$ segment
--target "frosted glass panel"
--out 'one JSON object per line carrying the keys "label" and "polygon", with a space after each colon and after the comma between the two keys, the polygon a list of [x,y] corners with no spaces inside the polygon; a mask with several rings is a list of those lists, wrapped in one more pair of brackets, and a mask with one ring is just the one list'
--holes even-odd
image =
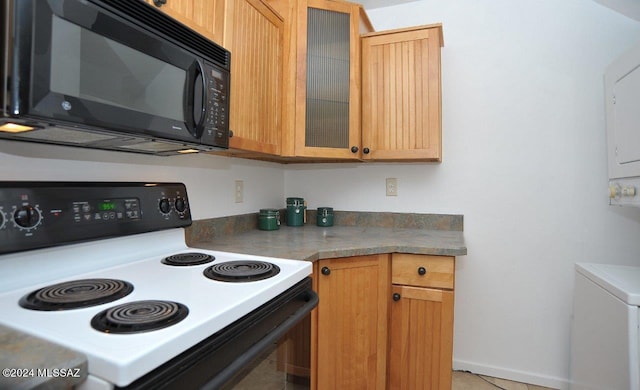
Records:
{"label": "frosted glass panel", "polygon": [[349,148],[349,84],[350,56],[350,14],[309,8],[308,12],[307,55],[306,139],[305,146],[316,147]]}

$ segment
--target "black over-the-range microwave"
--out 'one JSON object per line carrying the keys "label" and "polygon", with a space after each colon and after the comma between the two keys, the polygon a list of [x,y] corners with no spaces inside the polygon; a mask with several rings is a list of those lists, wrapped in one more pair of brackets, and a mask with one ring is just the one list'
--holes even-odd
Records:
{"label": "black over-the-range microwave", "polygon": [[0,138],[4,139],[163,155],[223,149],[228,147],[229,123],[230,53],[142,0],[0,0],[0,44],[3,58],[0,67],[1,95]]}

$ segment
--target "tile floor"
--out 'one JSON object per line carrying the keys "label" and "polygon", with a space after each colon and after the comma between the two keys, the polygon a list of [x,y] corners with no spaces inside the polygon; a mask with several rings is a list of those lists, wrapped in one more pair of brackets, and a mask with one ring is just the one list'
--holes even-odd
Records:
{"label": "tile floor", "polygon": [[550,390],[549,388],[512,381],[475,374],[467,372],[457,371],[453,371],[452,390],[494,390],[498,389],[509,390]]}
{"label": "tile floor", "polygon": [[[282,389],[291,390],[300,390],[309,389],[309,386],[288,383],[285,375],[277,370],[277,356],[275,350],[263,354],[263,358],[258,360],[250,370],[250,373],[239,382],[224,388],[235,390],[278,390]],[[452,390],[552,390],[549,388],[527,384],[460,371],[454,371],[452,378]]]}
{"label": "tile floor", "polygon": [[[552,390],[550,388],[527,384],[465,372],[458,371],[454,371],[452,379],[452,390]],[[264,390],[278,390],[282,389],[293,390],[297,390],[310,389],[306,386],[295,385],[288,383],[285,386],[286,379],[277,373],[272,362],[265,362],[259,366],[252,376],[235,385],[232,390],[251,390],[255,389]]]}

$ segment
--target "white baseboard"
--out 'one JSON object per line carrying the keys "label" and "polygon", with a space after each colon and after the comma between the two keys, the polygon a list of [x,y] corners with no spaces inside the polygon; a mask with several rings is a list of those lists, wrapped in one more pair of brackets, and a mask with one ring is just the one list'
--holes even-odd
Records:
{"label": "white baseboard", "polygon": [[565,378],[551,377],[529,372],[514,370],[466,361],[454,359],[453,366],[453,370],[469,371],[475,374],[479,374],[499,378],[556,389],[565,390],[569,390],[569,381]]}

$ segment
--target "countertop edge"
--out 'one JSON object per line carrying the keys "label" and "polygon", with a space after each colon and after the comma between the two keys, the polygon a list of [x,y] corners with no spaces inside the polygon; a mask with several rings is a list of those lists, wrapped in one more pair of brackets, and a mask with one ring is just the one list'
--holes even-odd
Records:
{"label": "countertop edge", "polygon": [[0,365],[3,370],[3,374],[0,378],[0,388],[23,389],[41,388],[54,389],[72,388],[87,380],[88,366],[87,357],[83,354],[57,344],[6,326],[0,325]]}

